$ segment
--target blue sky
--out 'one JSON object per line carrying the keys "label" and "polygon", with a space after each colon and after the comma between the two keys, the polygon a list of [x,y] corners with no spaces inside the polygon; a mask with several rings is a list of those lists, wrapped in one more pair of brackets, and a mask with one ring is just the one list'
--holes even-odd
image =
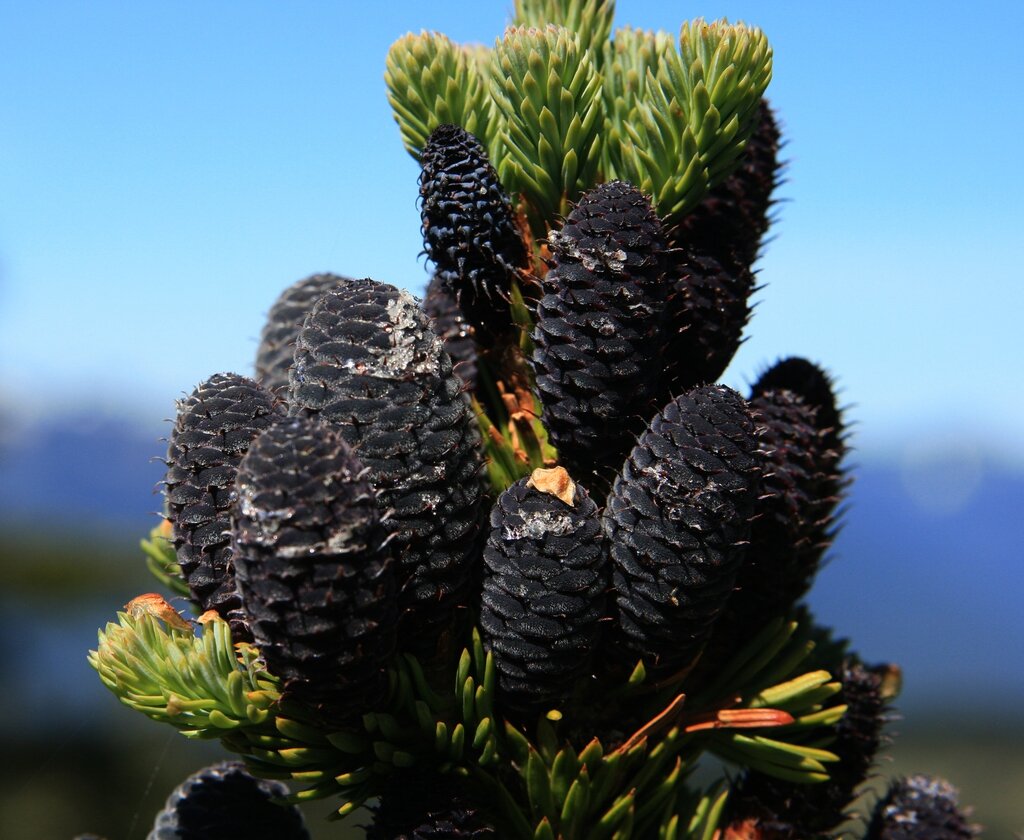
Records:
{"label": "blue sky", "polygon": [[[419,291],[425,281],[416,204],[416,166],[404,151],[386,103],[382,75],[387,46],[408,30],[439,29],[457,40],[493,42],[508,18],[511,3],[184,2],[180,3],[21,2],[0,2],[0,403],[9,418],[35,418],[85,406],[134,415],[158,433],[176,398],[215,371],[250,372],[263,315],[282,287],[316,270],[371,276]],[[1024,3],[903,3],[803,3],[673,3],[619,0],[616,22],[675,31],[683,18],[727,16],[761,25],[776,48],[775,77],[769,93],[786,127],[789,170],[775,239],[761,263],[762,293],[746,342],[725,380],[742,387],[779,355],[806,354],[834,370],[859,426],[857,442],[865,456],[961,446],[1013,452],[1004,462],[1024,466],[1023,412],[1020,261],[1024,172],[1021,164]]]}

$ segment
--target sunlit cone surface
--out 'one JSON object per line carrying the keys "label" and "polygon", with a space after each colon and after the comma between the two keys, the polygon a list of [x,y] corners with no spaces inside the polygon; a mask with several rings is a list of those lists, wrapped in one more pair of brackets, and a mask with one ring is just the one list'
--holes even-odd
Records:
{"label": "sunlit cone surface", "polygon": [[322,273],[306,277],[284,290],[272,306],[262,331],[255,364],[256,378],[264,387],[276,392],[288,386],[288,371],[293,361],[295,341],[304,319],[316,301],[327,292],[349,281],[349,278],[329,273]]}
{"label": "sunlit cone surface", "polygon": [[735,823],[750,823],[762,826],[768,837],[790,840],[812,837],[832,837],[835,829],[846,820],[859,785],[866,780],[882,741],[882,730],[887,718],[887,705],[882,695],[880,672],[858,663],[844,665],[841,675],[841,702],[847,705],[847,711],[835,728],[835,738],[826,747],[840,758],[829,766],[829,780],[815,784],[796,784],[751,771],[744,776],[730,799],[730,820]]}
{"label": "sunlit cone surface", "polygon": [[378,804],[373,810],[373,823],[366,828],[366,840],[480,840],[497,836],[496,832],[476,806],[468,802],[462,790],[462,780],[455,777],[413,772],[396,776],[382,793]]}
{"label": "sunlit cone surface", "polygon": [[402,608],[413,610],[419,631],[408,638],[424,641],[432,635],[423,628],[451,619],[453,609],[468,597],[467,586],[479,554],[483,467],[479,435],[461,380],[452,372],[452,363],[415,298],[391,285],[360,279],[323,298],[314,307],[300,332],[291,379],[292,411],[316,416],[335,425],[370,471],[367,477],[377,491],[400,562],[398,574]]}
{"label": "sunlit cone surface", "polygon": [[599,622],[604,614],[609,569],[597,506],[581,486],[573,483],[562,468],[535,471],[533,477],[519,480],[500,495],[490,515],[491,532],[484,552],[485,568],[480,622],[485,646],[494,652],[503,699],[516,708],[534,708],[544,704],[559,705],[586,674],[599,636]]}
{"label": "sunlit cone surface", "polygon": [[740,346],[743,331],[751,312],[749,298],[754,289],[754,276],[746,267],[734,262],[725,263],[693,249],[683,247],[670,250],[667,254],[666,280],[670,285],[664,343],[661,352],[664,367],[662,396],[666,398],[695,386],[717,382]]}
{"label": "sunlit cone surface", "polygon": [[386,687],[384,666],[394,647],[397,618],[394,566],[379,516],[376,495],[367,480],[363,466],[336,430],[315,419],[289,418],[268,429],[255,441],[238,469],[238,499],[234,513],[234,541],[238,582],[255,641],[271,673],[283,680],[286,693],[339,719],[374,707]]}
{"label": "sunlit cone surface", "polygon": [[508,305],[511,283],[527,262],[526,250],[513,218],[513,210],[483,147],[474,136],[456,125],[441,125],[431,134],[421,156],[420,188],[422,227],[426,253],[436,267],[436,273],[454,295],[462,311],[481,339],[512,328]]}
{"label": "sunlit cone surface", "polygon": [[197,772],[180,785],[169,797],[164,808],[158,815],[147,840],[207,840],[235,838],[250,840],[308,840],[309,836],[300,811],[295,806],[276,803],[290,792],[283,783],[257,779],[248,773],[240,761],[218,763]]}
{"label": "sunlit cone surface", "polygon": [[662,229],[645,196],[624,182],[609,182],[585,194],[559,231],[550,236],[553,264],[543,281],[544,295],[537,309],[533,361],[547,429],[562,461],[574,476],[596,487],[606,483],[621,463],[647,419],[658,409],[654,402],[658,373],[658,330],[663,314],[665,291],[662,281],[664,242]]}
{"label": "sunlit cone surface", "polygon": [[233,373],[215,375],[198,386],[189,397],[179,403],[176,421],[170,437],[164,490],[167,502],[167,515],[173,526],[177,559],[193,597],[202,611],[214,610],[231,623],[232,631],[239,640],[250,639],[236,590],[230,540],[230,511],[235,495],[235,478],[238,465],[254,438],[281,416],[281,410],[272,394],[252,380]]}
{"label": "sunlit cone surface", "polygon": [[968,822],[969,814],[958,807],[958,790],[942,779],[921,775],[916,775],[895,782],[884,799],[878,803],[865,840],[969,840],[980,835],[978,828]]}
{"label": "sunlit cone surface", "polygon": [[465,384],[470,391],[474,390],[477,382],[478,364],[477,351],[473,327],[468,323],[453,294],[447,287],[442,277],[436,273],[428,284],[423,302],[423,309],[431,320],[431,326],[442,341],[444,348],[452,359],[454,371]]}
{"label": "sunlit cone surface", "polygon": [[780,180],[780,163],[778,159],[780,132],[773,112],[767,101],[761,100],[757,125],[745,148],[738,168],[724,181],[709,191],[708,195],[685,217],[673,236],[679,241],[712,255],[721,262],[734,261],[748,267],[756,260],[763,238],[769,227],[769,210],[772,204],[772,195]]}
{"label": "sunlit cone surface", "polygon": [[671,402],[655,417],[630,454],[614,483],[602,521],[610,544],[619,633],[625,659],[642,657],[649,668],[668,673],[689,667],[702,649],[713,623],[731,593],[747,542],[761,476],[753,419],[742,397],[722,385],[694,389]]}

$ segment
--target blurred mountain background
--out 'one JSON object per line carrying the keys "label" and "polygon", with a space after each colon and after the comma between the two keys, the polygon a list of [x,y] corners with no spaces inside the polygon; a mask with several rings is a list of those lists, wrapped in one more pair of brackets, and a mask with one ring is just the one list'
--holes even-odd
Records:
{"label": "blurred mountain background", "polygon": [[[130,597],[158,588],[146,571],[137,543],[158,522],[160,463],[176,400],[215,371],[250,372],[263,316],[283,287],[317,270],[372,277],[423,290],[415,163],[403,150],[385,98],[382,64],[389,44],[407,31],[436,28],[460,42],[490,43],[502,30],[513,4],[480,2],[360,4],[326,2],[129,4],[117,0],[0,2],[0,632],[7,643],[0,661],[0,838],[50,840],[93,830],[113,840],[143,838],[168,792],[189,773],[222,754],[215,745],[191,743],[118,705],[85,662],[97,632]],[[834,372],[854,423],[851,489],[844,529],[808,600],[820,620],[849,636],[867,661],[897,661],[906,676],[897,736],[879,773],[930,772],[948,776],[994,839],[1024,831],[1024,638],[1020,594],[1024,587],[1024,434],[1021,246],[1023,176],[1014,139],[1024,135],[1019,83],[1024,77],[1024,5],[1013,0],[836,4],[827,8],[740,0],[667,5],[659,0],[617,0],[616,23],[676,32],[682,18],[727,16],[762,26],[776,49],[770,97],[783,123],[788,165],[772,240],[760,262],[758,307],[725,383],[741,390],[780,355],[803,354]],[[315,837],[335,836],[323,821],[329,802],[309,808]]]}

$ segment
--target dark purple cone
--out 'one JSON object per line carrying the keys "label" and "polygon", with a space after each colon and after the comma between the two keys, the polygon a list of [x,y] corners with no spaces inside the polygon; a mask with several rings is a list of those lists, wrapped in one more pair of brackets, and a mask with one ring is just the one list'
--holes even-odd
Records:
{"label": "dark purple cone", "polygon": [[730,363],[741,343],[743,330],[751,313],[749,299],[754,290],[754,277],[748,268],[733,261],[716,259],[686,245],[667,251],[666,283],[670,286],[663,340],[658,354],[659,364],[663,371],[659,394],[663,399],[696,386],[717,382]]}
{"label": "dark purple cone", "polygon": [[270,310],[262,333],[255,364],[256,378],[263,386],[275,392],[283,391],[288,385],[288,372],[293,360],[295,342],[305,316],[320,297],[351,279],[330,273],[322,273],[310,276],[297,282],[283,291]]}
{"label": "dark purple cone", "polygon": [[980,835],[980,828],[968,822],[969,810],[958,807],[958,790],[944,780],[923,775],[915,775],[893,783],[884,799],[877,804],[865,840],[970,840]]}
{"label": "dark purple cone", "polygon": [[745,561],[736,579],[736,589],[716,627],[698,670],[711,672],[762,629],[769,620],[786,613],[806,594],[837,528],[833,516],[844,483],[835,452],[828,447],[824,433],[816,427],[814,410],[792,391],[764,391],[749,403],[760,432],[760,452],[763,459],[763,482]]}
{"label": "dark purple cone", "polygon": [[442,278],[436,273],[428,284],[423,302],[423,309],[431,320],[431,325],[435,333],[441,338],[444,348],[452,359],[454,371],[465,384],[470,393],[476,389],[478,368],[477,351],[473,328],[467,321],[453,295],[447,288]]}
{"label": "dark purple cone", "polygon": [[642,657],[649,673],[671,674],[690,667],[703,648],[713,624],[730,595],[745,550],[761,478],[754,423],[744,399],[724,386],[708,386],[690,391],[668,404],[652,421],[629,456],[613,486],[602,520],[610,546],[620,646],[617,656],[631,663]]}
{"label": "dark purple cone", "polygon": [[482,450],[476,424],[461,382],[416,299],[395,287],[367,279],[355,281],[321,299],[309,314],[299,335],[291,378],[292,413],[316,415],[336,426],[369,470],[369,479],[377,491],[400,563],[398,574],[401,606],[415,622],[416,632],[402,636],[411,643],[431,644],[469,596],[468,586],[479,561],[483,490]]}
{"label": "dark purple cone", "polygon": [[752,400],[770,391],[790,391],[802,398],[805,403],[814,410],[815,425],[823,435],[826,447],[834,452],[837,462],[845,454],[844,427],[840,411],[837,407],[832,379],[823,369],[808,360],[798,357],[790,357],[780,360],[762,374],[752,388]]}
{"label": "dark purple cone", "polygon": [[394,564],[379,517],[377,500],[364,468],[337,430],[313,418],[288,418],[256,438],[238,469],[238,498],[234,510],[235,563],[239,587],[255,641],[271,673],[283,680],[286,695],[315,708],[336,722],[372,709],[382,698],[387,686],[385,666],[394,648],[397,618]]}
{"label": "dark purple cone", "polygon": [[428,774],[412,772],[397,775],[381,794],[379,803],[373,811],[374,819],[372,825],[366,827],[366,840],[481,840],[497,836],[497,832],[477,806],[471,803],[455,776],[432,773]]}
{"label": "dark purple cone", "polygon": [[658,330],[664,316],[665,290],[662,280],[664,235],[647,197],[625,182],[613,181],[587,192],[559,230],[551,235],[552,266],[543,281],[543,296],[537,309],[533,363],[546,426],[562,462],[574,476],[594,487],[607,487],[608,477],[617,470],[649,417],[657,410],[655,397],[660,369]]}
{"label": "dark purple cone", "polygon": [[526,250],[514,220],[513,208],[483,147],[474,137],[459,126],[441,125],[433,131],[422,151],[420,185],[422,229],[426,254],[435,266],[437,274],[454,295],[467,320],[475,329],[478,340],[490,343],[492,336],[511,330],[512,322],[509,305],[511,283],[528,263]]}
{"label": "dark purple cone", "polygon": [[[484,553],[485,566],[480,624],[484,646],[493,652],[503,701],[513,708],[534,709],[555,707],[571,695],[575,685],[589,673],[592,655],[597,645],[609,581],[609,569],[597,506],[580,485],[573,485],[562,467],[551,470],[536,470],[530,479],[522,478],[501,494],[490,515],[491,532]],[[561,479],[558,490],[565,498],[558,498],[548,480]]]}
{"label": "dark purple cone", "polygon": [[762,99],[758,125],[749,140],[736,170],[724,181],[714,187],[675,232],[675,240],[713,256],[724,264],[734,262],[749,267],[757,259],[763,238],[770,224],[769,211],[772,204],[771,195],[780,182],[781,165],[778,160],[780,132],[770,105]]}
{"label": "dark purple cone", "polygon": [[252,380],[232,373],[215,375],[199,385],[187,399],[179,402],[176,422],[170,437],[164,491],[167,503],[167,515],[173,526],[177,559],[194,600],[202,611],[213,610],[230,622],[233,636],[237,642],[251,639],[236,589],[230,537],[230,509],[235,497],[235,476],[238,465],[253,439],[282,415],[281,408],[272,394]]}
{"label": "dark purple cone", "polygon": [[887,705],[882,695],[882,671],[856,663],[844,665],[841,677],[842,691],[840,702],[847,705],[847,712],[835,727],[835,739],[825,747],[839,756],[839,761],[828,765],[830,780],[815,784],[801,784],[784,781],[752,771],[747,772],[730,798],[728,820],[734,822],[752,820],[770,830],[767,836],[785,838],[833,837],[833,831],[848,818],[849,807],[856,797],[858,788],[867,778],[883,739],[882,730],[887,718]]}
{"label": "dark purple cone", "polygon": [[308,840],[309,836],[300,811],[296,806],[275,802],[290,794],[284,783],[257,779],[248,773],[241,762],[229,761],[212,765],[192,775],[169,796],[163,809],[157,816],[147,840],[206,840],[236,838],[248,840]]}

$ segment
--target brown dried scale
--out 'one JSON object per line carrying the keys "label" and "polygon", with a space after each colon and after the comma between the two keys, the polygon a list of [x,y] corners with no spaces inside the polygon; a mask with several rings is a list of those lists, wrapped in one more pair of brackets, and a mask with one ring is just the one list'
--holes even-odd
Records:
{"label": "brown dried scale", "polygon": [[613,563],[613,588],[616,594],[619,657],[631,663],[642,657],[649,672],[674,673],[689,668],[700,653],[713,624],[730,595],[745,550],[761,478],[754,423],[744,399],[724,386],[705,386],[674,399],[651,421],[616,478],[602,519]]}
{"label": "brown dried scale", "polygon": [[[485,646],[493,652],[503,699],[512,708],[527,709],[559,705],[586,674],[597,643],[608,583],[608,563],[597,506],[581,486],[570,481],[563,467],[552,470],[536,470],[531,478],[520,479],[500,495],[490,514],[491,531],[484,553],[485,566],[480,624]],[[559,496],[547,478],[562,478]]]}
{"label": "brown dried scale", "polygon": [[433,263],[437,274],[452,293],[467,319],[482,340],[509,330],[513,326],[509,306],[511,283],[528,261],[525,247],[515,222],[512,206],[483,147],[473,135],[456,125],[441,125],[432,132],[422,151],[420,185],[422,229],[426,254]]}
{"label": "brown dried scale", "polygon": [[394,540],[399,562],[400,602],[418,624],[418,630],[409,640],[427,643],[468,597],[468,584],[479,558],[479,536],[483,493],[481,441],[461,380],[452,372],[452,363],[415,298],[392,286],[367,279],[354,281],[318,300],[298,336],[290,390],[293,413],[319,417],[335,425],[368,469]]}
{"label": "brown dried scale", "polygon": [[729,801],[728,822],[763,826],[769,838],[829,838],[834,836],[835,829],[849,818],[848,812],[860,786],[867,778],[883,740],[882,730],[888,718],[888,708],[882,692],[882,674],[885,668],[873,669],[858,663],[846,663],[840,676],[842,691],[839,701],[847,706],[846,712],[835,728],[835,737],[826,747],[838,756],[839,761],[828,765],[829,780],[815,784],[802,784],[785,781],[749,770],[739,782]]}
{"label": "brown dried scale", "polygon": [[958,790],[944,780],[923,775],[916,775],[895,781],[885,796],[876,806],[865,840],[970,840],[980,835],[980,828],[968,822],[971,812],[958,806]]}
{"label": "brown dried scale", "polygon": [[289,418],[268,429],[255,440],[238,469],[238,497],[234,512],[234,542],[238,583],[255,641],[271,672],[283,680],[285,693],[337,721],[373,708],[381,699],[387,684],[384,667],[395,645],[397,602],[393,560],[380,519],[376,495],[366,478],[366,470],[336,429],[311,418]]}
{"label": "brown dried scale", "polygon": [[198,386],[187,399],[179,402],[176,420],[169,442],[164,488],[168,519],[172,522],[177,560],[195,601],[202,611],[213,610],[230,622],[235,640],[249,640],[250,636],[236,590],[230,540],[230,510],[235,497],[235,478],[238,465],[254,438],[282,415],[282,410],[272,394],[252,380],[234,373],[215,374]]}
{"label": "brown dried scale", "polygon": [[471,392],[476,389],[478,359],[473,327],[467,321],[454,296],[448,289],[440,275],[435,274],[428,285],[423,302],[423,307],[436,334],[441,338],[444,347],[452,359],[454,371]]}
{"label": "brown dried scale", "polygon": [[676,240],[713,256],[724,263],[734,262],[749,267],[757,258],[763,238],[770,225],[769,211],[773,203],[772,195],[780,182],[781,167],[778,157],[780,146],[780,132],[772,109],[766,100],[761,101],[758,124],[747,144],[737,169],[721,183],[714,187],[674,233]]}
{"label": "brown dried scale", "polygon": [[662,281],[664,234],[647,198],[630,184],[614,180],[586,193],[558,231],[551,234],[552,266],[543,281],[544,294],[537,309],[533,362],[545,423],[562,461],[575,476],[594,486],[603,485],[622,462],[647,419],[657,410],[654,401],[659,371],[658,334],[665,303],[665,287]]}
{"label": "brown dried scale", "polygon": [[293,361],[295,341],[306,315],[317,300],[329,291],[349,281],[349,278],[330,273],[318,273],[300,280],[283,291],[270,310],[262,332],[255,363],[256,379],[265,387],[276,392],[286,390],[288,383],[288,371]]}
{"label": "brown dried scale", "polygon": [[245,838],[249,840],[308,840],[309,836],[300,809],[280,802],[291,793],[284,783],[253,778],[240,761],[225,761],[205,768],[195,773],[178,786],[167,799],[164,809],[157,816],[147,840],[211,840],[215,838]]}

